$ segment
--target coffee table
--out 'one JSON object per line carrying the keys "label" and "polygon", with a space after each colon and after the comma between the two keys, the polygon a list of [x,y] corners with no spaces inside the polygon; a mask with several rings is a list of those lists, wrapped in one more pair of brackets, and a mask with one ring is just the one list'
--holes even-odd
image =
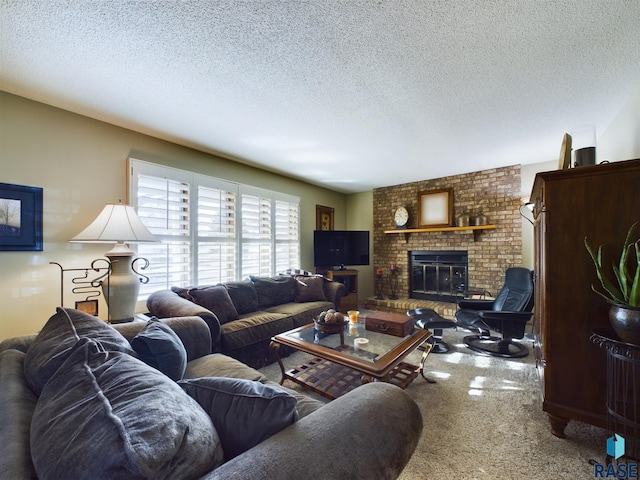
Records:
{"label": "coffee table", "polygon": [[[402,361],[413,351],[432,337],[432,333],[428,330],[416,328],[408,336],[400,337],[366,330],[364,323],[348,324],[340,333],[328,334],[317,331],[313,323],[273,336],[270,346],[274,353],[282,373],[281,384],[288,379],[320,394],[330,399],[334,399],[363,384],[372,381],[383,381],[406,388],[420,373],[425,380],[434,383],[424,375],[424,363],[432,347],[431,343],[426,343],[419,367]],[[298,367],[286,371],[278,352],[283,345],[315,356]],[[369,341],[367,347],[354,348],[354,339],[365,338]]]}

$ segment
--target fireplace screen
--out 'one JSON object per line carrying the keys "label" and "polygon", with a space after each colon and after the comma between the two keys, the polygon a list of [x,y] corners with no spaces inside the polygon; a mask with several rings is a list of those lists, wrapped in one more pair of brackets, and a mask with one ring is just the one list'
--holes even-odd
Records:
{"label": "fireplace screen", "polygon": [[414,251],[410,253],[410,298],[450,301],[455,299],[460,293],[466,290],[468,281],[468,255],[466,251]]}

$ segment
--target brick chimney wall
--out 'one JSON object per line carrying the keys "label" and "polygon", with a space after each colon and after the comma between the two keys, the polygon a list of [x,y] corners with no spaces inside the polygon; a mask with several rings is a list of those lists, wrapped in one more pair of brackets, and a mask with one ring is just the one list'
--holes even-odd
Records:
{"label": "brick chimney wall", "polygon": [[[522,266],[522,255],[521,218],[519,212],[521,194],[520,165],[511,166],[375,189],[373,193],[374,210],[373,255],[373,269],[382,268],[384,273],[384,283],[383,296],[387,298],[390,294],[389,278],[390,264],[395,263],[399,267],[397,295],[403,299],[409,296],[408,252],[414,250],[467,250],[469,257],[469,287],[484,288],[495,296],[503,284],[505,270],[512,266]],[[453,187],[454,219],[466,208],[473,214],[481,207],[488,218],[488,223],[498,227],[494,230],[479,231],[475,234],[470,231],[436,232],[396,234],[385,234],[383,230],[394,230],[395,226],[393,215],[397,207],[405,206],[409,212],[408,229],[417,228],[418,202],[419,192]]]}

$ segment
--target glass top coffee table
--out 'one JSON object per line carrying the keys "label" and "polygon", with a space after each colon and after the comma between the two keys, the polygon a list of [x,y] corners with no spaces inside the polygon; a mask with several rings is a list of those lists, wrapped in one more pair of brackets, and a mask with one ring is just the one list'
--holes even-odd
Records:
{"label": "glass top coffee table", "polygon": [[[400,337],[366,330],[363,323],[347,324],[340,333],[326,334],[316,330],[312,323],[272,337],[270,346],[274,352],[282,373],[281,385],[287,378],[330,399],[334,399],[367,382],[374,381],[383,381],[406,388],[420,373],[426,381],[431,381],[424,374],[424,363],[431,349],[431,343],[426,343],[419,367],[402,361],[413,351],[433,336],[429,330],[415,328],[408,336]],[[286,371],[277,351],[283,345],[315,356],[298,367]],[[355,338],[363,338],[369,341],[366,345],[355,347]]]}

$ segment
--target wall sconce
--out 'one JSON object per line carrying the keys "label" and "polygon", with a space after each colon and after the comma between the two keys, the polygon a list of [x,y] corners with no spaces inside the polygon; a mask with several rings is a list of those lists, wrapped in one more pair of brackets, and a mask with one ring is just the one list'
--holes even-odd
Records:
{"label": "wall sconce", "polygon": [[109,263],[108,281],[101,281],[103,293],[109,309],[109,322],[114,323],[132,322],[139,291],[141,280],[133,268],[133,264],[137,261],[146,261],[144,268],[149,264],[148,260],[141,258],[132,259],[135,252],[128,247],[126,243],[137,243],[160,242],[157,238],[148,230],[139,218],[132,206],[120,204],[107,204],[95,220],[85,229],[70,240],[70,242],[93,243],[115,243],[113,249],[105,253]]}
{"label": "wall sconce", "polygon": [[[533,225],[534,221],[528,217],[525,213],[527,210],[532,216],[535,205],[535,203],[533,202],[528,201],[528,199],[522,199],[522,202],[519,208],[519,212],[521,216]],[[525,209],[524,211],[522,210]]]}

